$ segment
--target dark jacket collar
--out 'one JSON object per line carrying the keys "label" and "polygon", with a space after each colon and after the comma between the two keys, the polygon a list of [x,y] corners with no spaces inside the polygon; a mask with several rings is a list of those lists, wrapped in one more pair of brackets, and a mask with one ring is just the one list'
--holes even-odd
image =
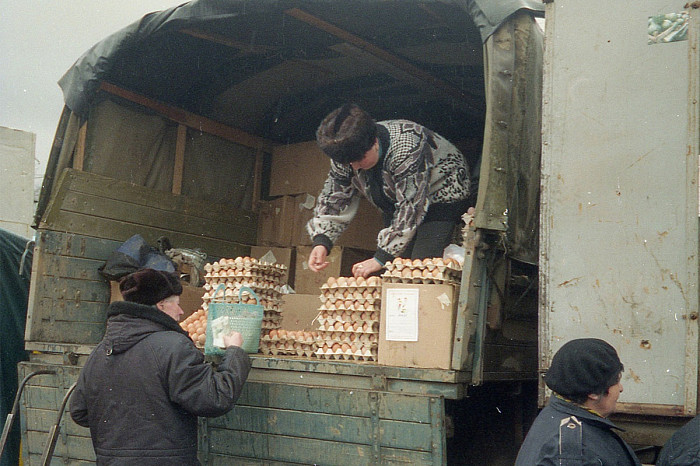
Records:
{"label": "dark jacket collar", "polygon": [[608,419],[597,415],[571,402],[565,400],[553,394],[550,398],[549,405],[555,410],[568,415],[573,415],[580,419],[584,419],[590,422],[597,423],[612,429],[616,429],[623,432],[625,430],[617,426]]}
{"label": "dark jacket collar", "polygon": [[161,326],[168,330],[176,331],[185,335],[189,335],[172,317],[159,310],[154,306],[146,305],[125,301],[118,301],[110,304],[107,310],[107,318],[119,315],[128,315],[148,320]]}

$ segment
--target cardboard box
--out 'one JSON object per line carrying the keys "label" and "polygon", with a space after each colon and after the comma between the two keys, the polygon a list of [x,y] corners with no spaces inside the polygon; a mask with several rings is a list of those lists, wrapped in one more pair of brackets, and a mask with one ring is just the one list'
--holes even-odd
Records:
{"label": "cardboard box", "polygon": [[294,277],[296,253],[295,248],[289,247],[259,246],[251,246],[251,257],[259,259],[271,251],[275,257],[276,263],[287,266],[287,274],[285,280],[282,282],[294,287]]}
{"label": "cardboard box", "polygon": [[[348,227],[339,238],[335,245],[354,248],[370,250],[376,250],[378,233],[383,227],[383,220],[382,215],[379,210],[370,204],[366,199],[362,198],[356,216]],[[306,225],[313,216],[313,206],[309,207],[310,203],[308,202],[302,206],[299,206],[295,212],[297,216],[294,222],[292,242],[296,245],[311,245],[312,241],[306,229]]]}
{"label": "cardboard box", "polygon": [[[454,330],[458,296],[456,286],[432,284],[424,285],[384,283],[382,287],[382,305],[380,315],[380,330],[378,350],[378,363],[382,365],[408,367],[450,369],[451,365]],[[402,339],[411,340],[415,335],[418,341],[399,341]]]}
{"label": "cardboard box", "polygon": [[[183,283],[183,292],[180,297],[180,306],[184,312],[181,321],[183,320],[200,308],[203,302],[202,298],[205,292],[204,287],[194,287]],[[111,291],[110,302],[123,301],[123,298],[119,289],[119,283],[116,281],[110,281],[110,287]]]}
{"label": "cardboard box", "polygon": [[315,196],[320,192],[327,177],[330,169],[330,159],[320,149],[315,141],[311,141],[294,144],[284,145],[275,147],[272,151],[269,194],[272,196],[293,195],[304,193],[310,193]]}
{"label": "cardboard box", "polygon": [[312,248],[309,246],[298,246],[297,251],[295,274],[295,292],[303,294],[313,294],[320,295],[320,286],[325,283],[329,277],[347,276],[351,276],[352,265],[363,260],[373,257],[374,251],[334,246],[327,258],[329,265],[324,269],[318,272],[311,271],[308,266],[308,259]]}
{"label": "cardboard box", "polygon": [[313,321],[319,313],[318,310],[321,304],[319,297],[319,293],[313,294],[301,294],[295,293],[293,294],[287,294],[283,296],[281,305],[282,317],[281,328],[288,330],[297,330],[312,331],[317,329],[319,325]]}
{"label": "cardboard box", "polygon": [[[308,219],[312,215],[315,202],[315,197],[309,194],[299,194],[294,196],[283,196],[277,199],[269,201],[262,201],[259,206],[258,219],[258,244],[266,246],[278,246],[287,247],[296,246],[303,237],[299,232],[305,224],[304,218]],[[310,245],[310,239],[307,234],[305,239]]]}

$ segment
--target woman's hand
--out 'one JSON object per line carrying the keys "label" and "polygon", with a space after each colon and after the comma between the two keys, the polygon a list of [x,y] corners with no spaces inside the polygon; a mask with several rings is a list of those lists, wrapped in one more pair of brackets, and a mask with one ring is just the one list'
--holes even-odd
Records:
{"label": "woman's hand", "polygon": [[370,258],[370,259],[354,264],[352,268],[352,272],[354,277],[362,277],[366,278],[372,274],[379,271],[383,268],[375,258]]}
{"label": "woman's hand", "polygon": [[308,266],[313,272],[317,272],[327,267],[330,263],[326,260],[327,256],[327,251],[324,245],[316,245],[311,251],[308,261]]}
{"label": "woman's hand", "polygon": [[228,334],[223,336],[223,343],[226,348],[233,346],[241,347],[243,344],[243,338],[241,333],[236,331],[232,331],[232,332]]}

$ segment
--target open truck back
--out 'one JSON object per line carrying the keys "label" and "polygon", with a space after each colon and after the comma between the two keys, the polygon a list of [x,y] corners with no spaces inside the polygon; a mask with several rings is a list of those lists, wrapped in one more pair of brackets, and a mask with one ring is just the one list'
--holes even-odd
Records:
{"label": "open truck back", "polygon": [[[28,465],[36,462],[61,399],[103,333],[110,287],[97,271],[112,251],[137,232],[153,245],[164,235],[178,248],[202,249],[213,260],[247,255],[260,240],[261,207],[270,202],[270,180],[279,154],[312,142],[318,122],[329,111],[347,101],[355,101],[377,119],[404,118],[420,122],[456,143],[469,159],[480,180],[474,221],[464,232],[465,257],[452,334],[436,335],[451,355],[445,368],[413,367],[301,357],[253,356],[253,368],[238,406],[225,417],[201,420],[199,444],[202,461],[208,464],[381,464],[511,463],[523,433],[523,392],[536,377],[536,319],[542,32],[534,19],[543,6],[522,1],[486,2],[350,1],[257,2],[200,0],[148,16],[92,47],[60,80],[67,103],[58,125],[35,220],[37,230],[26,335],[30,361],[19,366],[20,375],[39,369],[54,368],[57,376],[29,386],[22,405],[24,459]],[[55,456],[70,465],[95,461],[88,431],[65,419]]]}

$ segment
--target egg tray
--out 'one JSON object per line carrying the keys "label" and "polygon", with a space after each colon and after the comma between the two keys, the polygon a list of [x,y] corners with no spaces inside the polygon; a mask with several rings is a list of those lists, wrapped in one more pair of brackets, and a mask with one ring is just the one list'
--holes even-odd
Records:
{"label": "egg tray", "polygon": [[316,350],[315,355],[320,358],[334,360],[350,360],[371,361],[375,361],[377,356],[377,352],[376,348],[361,347],[357,348],[353,352],[352,347],[344,349],[340,348],[332,349],[333,346],[325,345],[320,347]]}
{"label": "egg tray", "polygon": [[369,345],[376,345],[378,342],[378,332],[367,332],[341,331],[330,330],[326,331],[320,331],[320,339],[327,343],[353,343],[360,342]]}
{"label": "egg tray", "polygon": [[294,343],[296,342],[304,344],[314,344],[319,341],[321,337],[319,332],[315,331],[310,332],[308,331],[295,331],[280,329],[275,332],[268,332],[261,337],[261,341],[272,342],[290,342]]}
{"label": "egg tray", "polygon": [[228,279],[216,281],[217,280],[209,281],[203,285],[204,290],[213,293],[220,285],[224,285],[227,290],[239,290],[241,287],[246,286],[253,289],[256,293],[260,292],[264,292],[268,293],[272,292],[280,294],[282,293],[282,285],[277,281],[274,285],[270,282],[258,281],[246,278],[240,280]]}
{"label": "egg tray", "polygon": [[368,301],[381,299],[381,289],[368,290],[368,289],[363,291],[350,289],[339,289],[337,288],[333,290],[329,289],[323,290],[319,296],[320,301],[339,300],[357,300]]}
{"label": "egg tray", "polygon": [[321,285],[321,290],[352,289],[381,289],[381,278],[377,276],[372,276],[367,278],[359,277],[329,277],[325,283]]}
{"label": "egg tray", "polygon": [[272,263],[262,262],[255,258],[247,256],[241,256],[234,259],[227,258],[223,258],[215,262],[204,264],[204,270],[208,273],[214,271],[230,269],[253,269],[270,271],[272,273],[285,273],[287,269],[285,265],[277,263]]}
{"label": "egg tray", "polygon": [[451,258],[446,259],[440,258],[412,259],[402,258],[395,258],[394,260],[386,263],[385,267],[387,271],[398,270],[403,270],[404,268],[417,269],[427,269],[432,271],[437,269],[441,272],[448,270],[459,272],[461,272],[462,268],[461,264],[456,260]]}
{"label": "egg tray", "polygon": [[380,310],[366,311],[361,311],[357,310],[353,311],[327,310],[322,309],[315,319],[321,324],[340,322],[369,321],[379,321],[380,314]]}
{"label": "egg tray", "polygon": [[328,305],[325,304],[319,307],[319,311],[340,311],[361,312],[366,311],[370,312],[380,309],[381,305],[380,301],[375,302],[355,303],[356,302],[347,303],[345,302],[339,305],[332,304]]}
{"label": "egg tray", "polygon": [[275,356],[280,355],[286,355],[304,357],[313,357],[317,349],[317,345],[302,345],[297,348],[290,348],[281,343],[277,344],[273,343],[269,344],[260,344],[260,352],[265,355],[271,355]]}
{"label": "egg tray", "polygon": [[459,284],[460,282],[456,280],[452,279],[436,279],[414,278],[388,277],[384,277],[386,283],[393,283],[416,284]]}
{"label": "egg tray", "polygon": [[261,328],[263,331],[266,330],[279,329],[281,326],[281,321],[279,322],[274,322],[267,320],[264,319],[261,324]]}
{"label": "egg tray", "polygon": [[246,281],[252,281],[264,283],[268,283],[270,285],[280,285],[285,283],[280,277],[273,277],[268,275],[255,273],[239,274],[231,274],[233,273],[226,274],[220,273],[222,274],[209,274],[205,275],[204,279],[206,283],[211,285],[229,282],[234,283],[238,283]]}
{"label": "egg tray", "polygon": [[[239,297],[239,293],[241,286],[233,287],[229,287],[227,286],[223,292],[216,294],[216,288],[205,292],[202,297],[203,301],[207,302],[211,301],[214,297],[218,300],[225,299],[225,302],[238,302]],[[273,289],[261,287],[252,283],[244,285],[252,289],[257,295],[260,300],[280,300],[282,296],[281,291]],[[242,294],[243,298],[248,297],[247,302],[252,300],[253,305],[255,303],[255,299],[248,292],[244,291]]]}

